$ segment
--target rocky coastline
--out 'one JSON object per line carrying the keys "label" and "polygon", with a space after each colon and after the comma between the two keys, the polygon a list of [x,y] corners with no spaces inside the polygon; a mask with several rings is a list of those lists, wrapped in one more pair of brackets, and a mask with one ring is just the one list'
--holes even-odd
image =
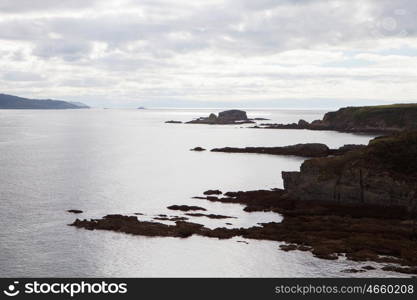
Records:
{"label": "rocky coastline", "polygon": [[[174,205],[167,208],[186,212],[184,216],[169,217],[162,215],[153,219],[172,221],[175,225],[138,220],[138,216],[108,215],[100,219],[81,220],[77,219],[69,225],[90,230],[107,230],[145,236],[173,237],[184,238],[195,235],[221,239],[228,239],[233,237],[284,242],[279,249],[283,251],[308,251],[318,258],[334,260],[344,257],[349,260],[367,262],[371,261],[385,264],[381,269],[409,274],[417,274],[417,212],[416,207],[417,183],[417,132],[403,132],[392,136],[375,138],[368,146],[350,150],[337,156],[313,158],[305,161],[299,172],[283,172],[284,189],[229,192],[223,193],[219,190],[207,190],[203,195],[194,198],[206,201],[244,205],[244,212],[264,211],[278,213],[284,218],[281,222],[264,223],[248,228],[231,228],[219,227],[212,229],[200,224],[186,221],[188,217],[204,217],[216,219],[224,219],[233,217],[189,211],[207,210],[199,206]],[[350,273],[367,271],[365,267],[359,270],[350,269],[345,271]]]}

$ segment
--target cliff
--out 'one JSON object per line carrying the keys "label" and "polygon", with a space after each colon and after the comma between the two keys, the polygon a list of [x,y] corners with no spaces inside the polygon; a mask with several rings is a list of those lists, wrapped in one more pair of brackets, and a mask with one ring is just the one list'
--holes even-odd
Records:
{"label": "cliff", "polygon": [[395,104],[393,105],[372,106],[358,107],[348,107],[339,109],[338,111],[326,113],[322,120],[316,120],[310,123],[301,119],[298,123],[286,124],[262,124],[264,128],[281,129],[299,129],[322,130],[332,130],[350,132],[396,132],[404,130],[417,130],[417,104]]}
{"label": "cliff", "polygon": [[4,94],[0,94],[0,109],[75,109],[90,108],[83,103],[77,102],[69,102],[58,100],[40,100],[30,99],[9,95]]}
{"label": "cliff", "polygon": [[393,135],[389,137],[381,137],[373,139],[366,148],[348,152],[344,155],[306,160],[302,165],[299,172],[282,172],[287,197],[293,199],[332,202],[343,204],[372,204],[384,206],[403,206],[414,211],[417,207],[417,130]]}

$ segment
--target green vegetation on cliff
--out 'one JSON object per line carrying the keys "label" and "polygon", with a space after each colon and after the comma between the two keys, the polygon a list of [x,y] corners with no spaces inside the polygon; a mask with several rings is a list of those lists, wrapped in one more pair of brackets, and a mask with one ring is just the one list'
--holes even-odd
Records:
{"label": "green vegetation on cliff", "polygon": [[372,128],[386,130],[417,129],[417,104],[395,104],[391,105],[372,106],[358,107],[348,107],[340,109],[335,112],[330,112],[325,115],[322,122],[334,127],[343,129],[366,128]]}

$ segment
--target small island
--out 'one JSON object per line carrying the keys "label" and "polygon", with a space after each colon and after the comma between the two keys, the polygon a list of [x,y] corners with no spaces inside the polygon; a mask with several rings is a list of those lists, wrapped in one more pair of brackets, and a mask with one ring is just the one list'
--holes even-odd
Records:
{"label": "small island", "polygon": [[218,113],[218,116],[212,112],[208,117],[202,117],[185,123],[188,124],[199,124],[220,125],[231,125],[251,123],[255,123],[254,121],[248,118],[246,112],[241,110],[229,110]]}

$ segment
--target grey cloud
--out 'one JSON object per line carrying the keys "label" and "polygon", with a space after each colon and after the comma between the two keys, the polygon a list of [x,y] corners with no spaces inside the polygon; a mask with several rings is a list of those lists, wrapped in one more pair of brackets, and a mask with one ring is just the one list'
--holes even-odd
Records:
{"label": "grey cloud", "polygon": [[97,0],[0,0],[0,12],[5,13],[15,13],[24,12],[56,10],[69,9],[78,9],[84,7],[88,7],[93,5],[99,1]]}
{"label": "grey cloud", "polygon": [[92,46],[90,42],[86,41],[63,40],[57,39],[59,40],[46,40],[38,43],[34,50],[33,49],[33,54],[42,58],[46,58],[59,57],[66,61],[74,61],[82,59],[84,56],[89,54]]}
{"label": "grey cloud", "polygon": [[8,81],[42,81],[44,78],[40,75],[36,73],[29,72],[13,71],[8,71],[2,75],[2,79]]}

